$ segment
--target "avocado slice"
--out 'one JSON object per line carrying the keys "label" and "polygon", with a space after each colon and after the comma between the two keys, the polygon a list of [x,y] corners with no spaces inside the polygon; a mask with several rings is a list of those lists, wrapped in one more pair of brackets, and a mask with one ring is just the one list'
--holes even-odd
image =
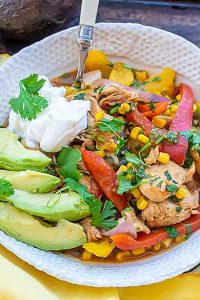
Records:
{"label": "avocado slice", "polygon": [[0,178],[4,178],[10,182],[14,188],[20,190],[27,191],[31,193],[44,193],[49,192],[53,190],[57,187],[58,187],[61,181],[60,179],[54,176],[44,173],[32,171],[26,170],[28,171],[14,171],[0,170]]}
{"label": "avocado slice", "polygon": [[3,128],[0,128],[0,168],[8,170],[26,170],[43,171],[45,167],[51,163],[51,159],[49,158],[39,151],[26,149],[19,141],[17,135],[16,135],[7,129]]}
{"label": "avocado slice", "polygon": [[15,189],[15,193],[11,196],[5,199],[2,199],[2,201],[6,201],[12,203],[16,207],[22,210],[27,212],[32,215],[40,217],[51,222],[56,222],[62,219],[65,219],[69,221],[76,221],[82,219],[91,215],[89,206],[83,201],[78,193],[71,191],[67,193],[55,194],[51,193],[41,194],[32,194],[24,191],[16,190]]}
{"label": "avocado slice", "polygon": [[27,213],[22,211],[7,203],[0,202],[0,229],[9,235],[20,241],[24,242],[31,245],[43,250],[60,250],[69,249],[83,245],[87,240],[82,226],[69,222],[65,220],[60,220],[56,226],[54,227],[39,221],[32,216]]}

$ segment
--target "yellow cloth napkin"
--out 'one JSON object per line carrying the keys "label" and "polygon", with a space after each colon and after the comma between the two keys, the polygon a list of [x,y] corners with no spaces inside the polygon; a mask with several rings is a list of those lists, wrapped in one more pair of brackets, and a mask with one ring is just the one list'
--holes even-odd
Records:
{"label": "yellow cloth napkin", "polygon": [[190,274],[182,275],[170,280],[157,284],[146,286],[138,287],[122,288],[118,289],[114,288],[97,288],[74,285],[66,282],[63,282],[44,273],[35,269],[35,268],[22,261],[13,254],[1,246],[0,247],[0,300],[80,300],[149,300],[196,300],[200,299],[200,275]]}

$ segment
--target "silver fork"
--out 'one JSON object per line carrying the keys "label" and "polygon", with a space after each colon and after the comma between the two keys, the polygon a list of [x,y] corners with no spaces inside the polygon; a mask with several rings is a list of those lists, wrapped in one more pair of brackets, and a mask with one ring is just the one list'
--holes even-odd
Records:
{"label": "silver fork", "polygon": [[93,39],[93,29],[95,24],[97,13],[99,2],[99,0],[82,0],[81,12],[80,16],[80,20],[79,35],[77,39],[77,42],[79,46],[79,57],[78,68],[76,78],[72,86],[76,88],[80,88],[82,83],[83,83],[83,76],[85,68],[85,64],[89,49],[93,42],[92,37]]}

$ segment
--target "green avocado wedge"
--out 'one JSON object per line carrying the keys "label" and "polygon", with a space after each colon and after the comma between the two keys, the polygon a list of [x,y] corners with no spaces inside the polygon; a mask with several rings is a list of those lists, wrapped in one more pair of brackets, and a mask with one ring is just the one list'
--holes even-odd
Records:
{"label": "green avocado wedge", "polygon": [[0,178],[4,178],[10,182],[15,189],[26,191],[32,193],[44,193],[49,192],[53,190],[57,187],[58,187],[61,181],[60,179],[54,176],[44,173],[32,171],[26,170],[28,171],[16,171],[0,170]]}
{"label": "green avocado wedge", "polygon": [[0,128],[0,168],[13,171],[28,170],[39,171],[43,171],[45,167],[51,163],[51,159],[46,156],[41,152],[39,151],[26,149],[19,141],[17,136],[7,129],[3,128]]}
{"label": "green avocado wedge", "polygon": [[41,194],[32,194],[24,191],[16,190],[15,189],[15,193],[11,196],[5,199],[2,199],[2,201],[6,201],[12,203],[16,207],[22,210],[27,212],[32,215],[40,217],[45,220],[52,222],[56,222],[62,219],[65,219],[69,221],[76,221],[82,219],[91,215],[89,206],[85,203],[77,193],[72,191],[66,193],[56,194],[51,193]]}
{"label": "green avocado wedge", "polygon": [[39,221],[32,216],[27,213],[22,211],[7,203],[0,202],[0,229],[6,233],[10,236],[18,240],[26,243],[36,247],[43,250],[62,250],[69,249],[80,246],[87,242],[86,236],[84,232],[83,227],[78,224],[71,223],[65,220],[60,220],[57,225],[54,227]]}

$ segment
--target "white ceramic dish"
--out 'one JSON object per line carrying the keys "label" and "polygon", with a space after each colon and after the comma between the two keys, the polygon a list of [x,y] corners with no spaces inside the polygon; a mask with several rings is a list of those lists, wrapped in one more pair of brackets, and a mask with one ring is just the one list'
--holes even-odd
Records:
{"label": "white ceramic dish", "polygon": [[[131,262],[120,264],[102,264],[86,263],[49,252],[45,252],[17,241],[0,231],[0,243],[19,257],[37,268],[62,280],[78,284],[101,287],[114,286],[135,286],[149,284],[161,281],[177,275],[192,268],[200,262],[200,231],[197,231],[184,243],[164,253],[150,258],[135,262]],[[134,67],[138,67],[149,70],[159,70],[160,67],[169,66],[175,69],[178,73],[178,81],[189,82],[195,93],[196,98],[200,100],[200,50],[195,46],[182,38],[167,32],[157,29],[136,24],[98,24],[95,29],[95,39],[94,44],[95,48],[104,50],[114,61],[118,57],[122,58]],[[21,51],[10,59],[0,70],[0,125],[6,119],[9,109],[7,102],[16,92],[19,79],[21,79],[33,73],[45,74],[49,77],[60,74],[65,71],[69,71],[75,67],[77,63],[77,49],[75,40],[77,35],[77,28],[71,28],[49,37]]]}

